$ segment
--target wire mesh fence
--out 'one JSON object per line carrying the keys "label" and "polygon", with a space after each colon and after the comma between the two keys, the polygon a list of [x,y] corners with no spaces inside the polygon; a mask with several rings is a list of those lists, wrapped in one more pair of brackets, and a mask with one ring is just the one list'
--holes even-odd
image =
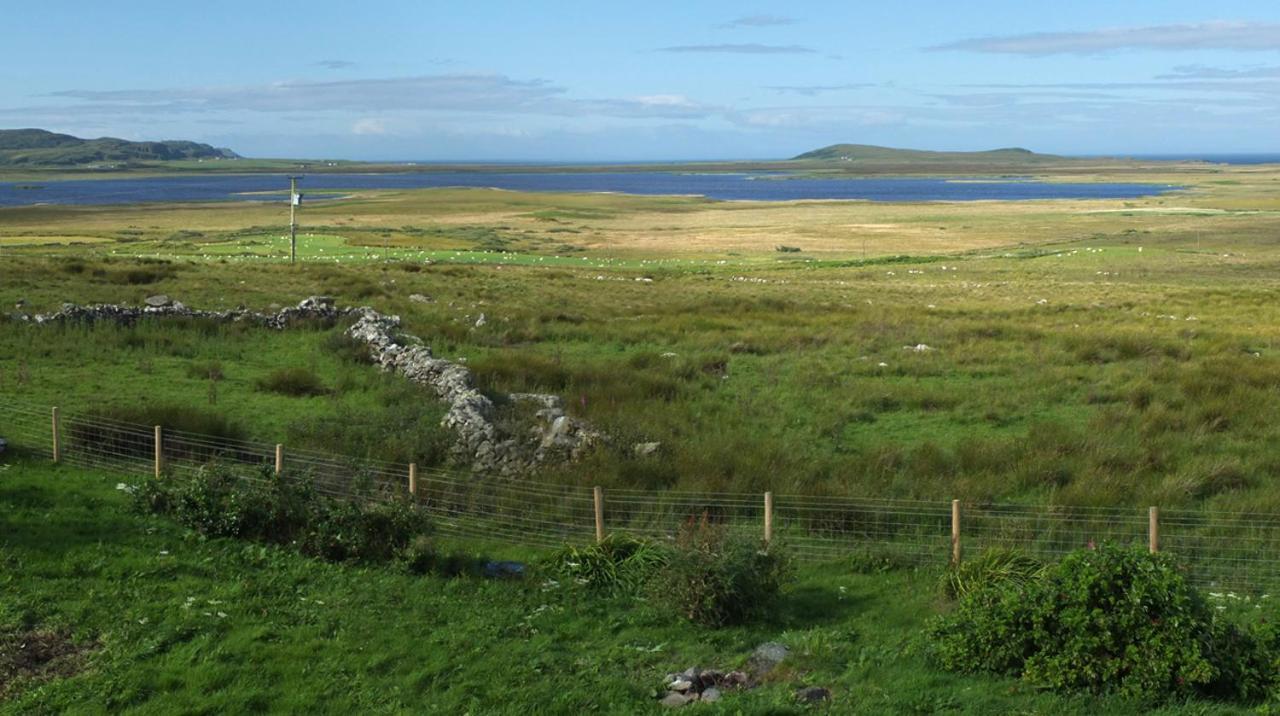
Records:
{"label": "wire mesh fence", "polygon": [[[867,557],[901,563],[944,565],[954,557],[953,533],[959,531],[959,546],[967,556],[995,548],[1016,549],[1047,560],[1100,542],[1151,544],[1180,557],[1194,583],[1203,588],[1261,593],[1280,588],[1280,515],[1199,510],[1170,510],[1159,513],[1155,528],[1146,508],[966,503],[953,513],[953,502],[816,496],[609,489],[598,505],[593,489],[414,467],[413,499],[431,516],[440,533],[463,538],[546,548],[591,540],[601,530],[669,541],[687,521],[702,520],[782,541],[802,560],[825,561]],[[372,501],[403,497],[410,489],[410,465],[400,464],[120,422],[88,413],[57,415],[57,411],[0,397],[0,434],[16,454],[119,475],[188,474],[215,465],[247,480],[270,480],[278,470],[307,477],[317,491],[335,498]]]}

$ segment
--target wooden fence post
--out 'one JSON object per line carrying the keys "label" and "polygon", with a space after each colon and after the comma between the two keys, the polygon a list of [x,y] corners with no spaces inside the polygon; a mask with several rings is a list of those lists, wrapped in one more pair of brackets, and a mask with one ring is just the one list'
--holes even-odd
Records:
{"label": "wooden fence post", "polygon": [[773,493],[767,490],[764,494],[764,541],[766,545],[771,542],[773,534]]}
{"label": "wooden fence post", "polygon": [[1149,521],[1148,532],[1149,550],[1151,554],[1156,554],[1159,550],[1159,508],[1154,505],[1149,508]]}
{"label": "wooden fence post", "polygon": [[284,446],[281,444],[275,444],[275,461],[274,470],[275,476],[279,477],[283,471],[284,467]]}
{"label": "wooden fence post", "polygon": [[960,503],[958,499],[953,499],[951,505],[951,565],[958,565],[961,560],[961,541],[960,518]]}
{"label": "wooden fence post", "polygon": [[52,420],[52,460],[55,464],[60,462],[60,419],[58,407],[53,407],[51,412]]}
{"label": "wooden fence post", "polygon": [[593,488],[595,533],[597,543],[603,542],[605,538],[604,523],[604,513],[603,492],[601,487],[597,486]]}
{"label": "wooden fence post", "polygon": [[408,491],[412,498],[416,501],[417,497],[417,468],[416,463],[409,463],[408,482]]}
{"label": "wooden fence post", "polygon": [[157,479],[161,477],[163,466],[163,454],[162,431],[162,427],[157,424],[154,428],[154,475]]}

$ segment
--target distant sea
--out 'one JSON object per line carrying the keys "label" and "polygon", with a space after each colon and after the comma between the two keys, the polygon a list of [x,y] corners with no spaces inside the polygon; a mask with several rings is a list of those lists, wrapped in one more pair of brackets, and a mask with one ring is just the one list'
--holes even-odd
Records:
{"label": "distant sea", "polygon": [[1197,154],[1149,154],[1125,155],[1130,158],[1144,160],[1173,161],[1202,161],[1212,163],[1248,165],[1257,164],[1280,163],[1280,153],[1219,153]]}

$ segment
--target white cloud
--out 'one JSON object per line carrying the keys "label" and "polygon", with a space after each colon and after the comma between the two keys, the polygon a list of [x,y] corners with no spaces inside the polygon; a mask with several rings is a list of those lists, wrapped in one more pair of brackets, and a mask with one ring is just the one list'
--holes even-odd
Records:
{"label": "white cloud", "polygon": [[1219,21],[1157,26],[1104,28],[1091,31],[1039,33],[972,38],[930,47],[936,51],[961,51],[1039,56],[1057,54],[1092,54],[1125,49],[1149,49],[1169,51],[1216,49],[1247,51],[1280,50],[1280,23]]}
{"label": "white cloud", "polygon": [[353,134],[362,136],[369,135],[384,135],[388,133],[388,129],[384,120],[373,118],[363,118],[356,121],[352,126],[351,130]]}

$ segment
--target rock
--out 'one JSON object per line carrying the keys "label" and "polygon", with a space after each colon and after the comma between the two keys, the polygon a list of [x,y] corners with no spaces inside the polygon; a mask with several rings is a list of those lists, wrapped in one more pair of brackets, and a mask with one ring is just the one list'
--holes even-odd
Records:
{"label": "rock", "polygon": [[677,692],[670,692],[660,700],[660,704],[667,707],[676,708],[683,706],[696,699],[688,695]]}
{"label": "rock", "polygon": [[747,671],[757,677],[767,674],[772,671],[788,657],[789,651],[784,645],[774,642],[767,642],[757,647],[747,662]]}
{"label": "rock", "polygon": [[709,687],[701,692],[701,701],[710,703],[718,701],[721,696],[721,692],[716,687]]}
{"label": "rock", "polygon": [[435,300],[428,296],[423,294],[419,294],[415,293],[410,295],[409,298],[410,301],[418,303],[431,303]]}
{"label": "rock", "polygon": [[934,349],[926,344],[921,343],[913,346],[904,346],[903,349],[906,350],[920,353],[924,352],[928,352]]}
{"label": "rock", "polygon": [[662,442],[642,442],[634,445],[632,449],[633,453],[636,457],[648,457],[656,454],[661,447]]}
{"label": "rock", "polygon": [[817,686],[800,688],[796,693],[796,699],[803,703],[820,703],[830,701],[832,696],[830,690],[824,687],[818,687]]}
{"label": "rock", "polygon": [[712,669],[701,671],[699,677],[699,681],[703,690],[718,686],[725,682],[725,673]]}
{"label": "rock", "polygon": [[487,322],[485,314],[482,312],[479,316],[474,325],[477,328],[483,327]]}
{"label": "rock", "polygon": [[732,671],[725,675],[722,683],[726,685],[738,687],[747,685],[749,682],[749,677],[745,672],[739,671]]}
{"label": "rock", "polygon": [[690,690],[693,686],[693,682],[689,680],[681,679],[671,682],[668,686],[669,689],[673,691],[686,692]]}
{"label": "rock", "polygon": [[169,306],[172,304],[172,300],[167,295],[160,294],[156,295],[150,296],[143,301],[148,306],[154,308],[161,308]]}
{"label": "rock", "polygon": [[27,302],[25,298],[19,298],[15,303],[15,308],[21,308],[25,306]]}

